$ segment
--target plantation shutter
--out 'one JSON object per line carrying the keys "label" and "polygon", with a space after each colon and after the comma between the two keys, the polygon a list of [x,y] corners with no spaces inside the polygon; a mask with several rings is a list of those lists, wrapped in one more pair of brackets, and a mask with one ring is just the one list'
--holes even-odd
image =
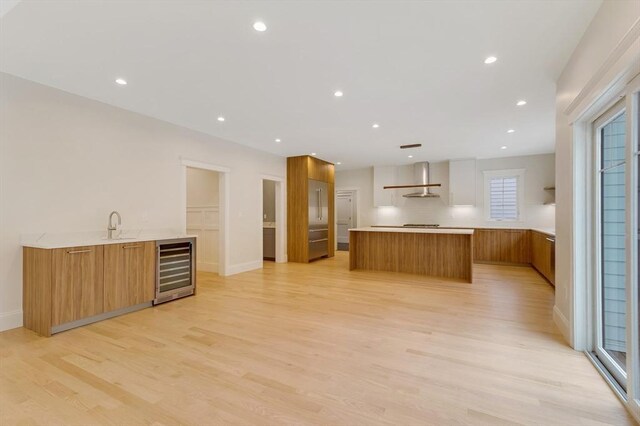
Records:
{"label": "plantation shutter", "polygon": [[518,176],[507,176],[505,177],[492,177],[489,182],[490,200],[490,218],[493,220],[517,220],[519,216],[518,207]]}

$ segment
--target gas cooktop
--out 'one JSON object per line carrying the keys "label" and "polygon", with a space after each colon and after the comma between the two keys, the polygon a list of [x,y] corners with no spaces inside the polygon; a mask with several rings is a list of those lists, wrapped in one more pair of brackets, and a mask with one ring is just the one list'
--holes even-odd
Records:
{"label": "gas cooktop", "polygon": [[439,224],[404,224],[403,227],[420,228],[436,228],[440,226]]}

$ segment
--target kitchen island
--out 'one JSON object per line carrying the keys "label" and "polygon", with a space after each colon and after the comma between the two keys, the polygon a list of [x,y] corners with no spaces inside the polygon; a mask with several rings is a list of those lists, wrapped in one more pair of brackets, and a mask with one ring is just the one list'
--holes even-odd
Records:
{"label": "kitchen island", "polygon": [[401,272],[440,277],[460,279],[465,282],[472,282],[473,254],[473,229],[432,229],[368,227],[362,228],[350,229],[349,241],[350,245],[350,270],[356,269]]}

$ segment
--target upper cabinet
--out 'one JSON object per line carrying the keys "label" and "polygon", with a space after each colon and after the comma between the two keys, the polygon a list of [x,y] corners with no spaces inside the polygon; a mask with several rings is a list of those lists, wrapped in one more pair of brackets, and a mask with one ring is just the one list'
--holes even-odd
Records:
{"label": "upper cabinet", "polygon": [[469,159],[467,160],[452,160],[449,164],[449,204],[453,206],[458,205],[476,205],[476,159]]}
{"label": "upper cabinet", "polygon": [[382,188],[387,185],[397,185],[397,167],[393,166],[373,166],[373,203],[375,207],[387,206],[391,206],[395,205],[398,191],[396,190],[386,190]]}

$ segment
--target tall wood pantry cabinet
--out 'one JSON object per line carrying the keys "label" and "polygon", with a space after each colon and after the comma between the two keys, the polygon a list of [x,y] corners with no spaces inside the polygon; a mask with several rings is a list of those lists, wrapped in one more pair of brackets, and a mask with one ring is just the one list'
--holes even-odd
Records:
{"label": "tall wood pantry cabinet", "polygon": [[312,260],[309,251],[309,226],[310,202],[309,194],[310,180],[326,183],[327,189],[327,230],[326,235],[328,247],[328,257],[333,257],[335,253],[335,207],[334,164],[310,156],[287,157],[287,239],[288,261],[306,263]]}

